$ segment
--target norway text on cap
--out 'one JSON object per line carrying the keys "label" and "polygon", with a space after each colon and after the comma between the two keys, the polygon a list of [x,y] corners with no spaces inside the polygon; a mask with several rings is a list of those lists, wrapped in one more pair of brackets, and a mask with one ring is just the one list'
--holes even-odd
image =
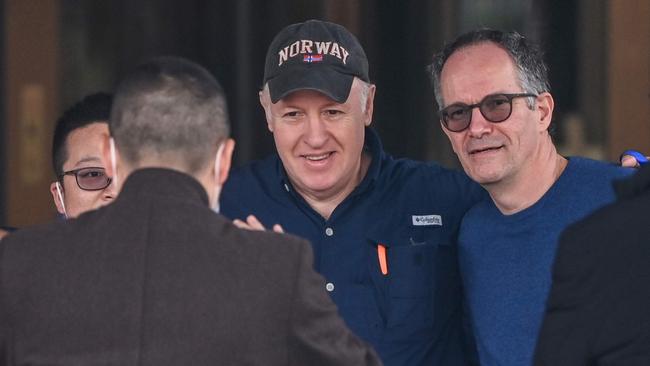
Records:
{"label": "norway text on cap", "polygon": [[[342,60],[344,65],[350,53],[346,49],[335,42],[323,42],[308,40],[299,40],[285,47],[278,52],[279,58],[278,66],[280,66],[291,57],[291,58],[301,54],[328,54]],[[316,52],[312,51],[315,45]]]}

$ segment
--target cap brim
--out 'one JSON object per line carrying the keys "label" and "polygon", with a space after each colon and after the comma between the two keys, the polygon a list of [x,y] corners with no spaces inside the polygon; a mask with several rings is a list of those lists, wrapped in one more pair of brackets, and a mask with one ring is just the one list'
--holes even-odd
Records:
{"label": "cap brim", "polygon": [[354,75],[344,74],[339,72],[329,67],[321,67],[321,65],[315,65],[307,64],[300,67],[293,67],[285,72],[272,79],[268,80],[270,95],[272,103],[276,103],[281,99],[296,91],[303,90],[314,90],[322,93],[339,103],[346,103],[354,79]]}

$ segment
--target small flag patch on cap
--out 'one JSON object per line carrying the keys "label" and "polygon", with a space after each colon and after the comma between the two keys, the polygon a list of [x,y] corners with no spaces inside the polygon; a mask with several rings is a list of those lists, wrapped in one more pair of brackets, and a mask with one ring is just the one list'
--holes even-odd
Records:
{"label": "small flag patch on cap", "polygon": [[321,54],[305,54],[303,57],[303,62],[311,63],[314,62],[318,62],[323,61],[323,55]]}

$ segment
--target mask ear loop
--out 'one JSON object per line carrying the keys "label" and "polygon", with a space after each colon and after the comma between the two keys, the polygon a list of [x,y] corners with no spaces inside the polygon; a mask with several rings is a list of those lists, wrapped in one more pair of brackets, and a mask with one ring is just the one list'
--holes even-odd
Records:
{"label": "mask ear loop", "polygon": [[57,192],[58,197],[60,201],[61,205],[63,209],[63,213],[66,219],[68,219],[67,211],[65,205],[63,198],[62,189],[62,188],[59,182],[57,181],[55,184]]}
{"label": "mask ear loop", "polygon": [[216,156],[215,167],[215,203],[213,209],[214,212],[219,213],[220,211],[219,199],[221,188],[219,181],[221,156],[225,145],[223,142],[218,149]]}
{"label": "mask ear loop", "polygon": [[110,151],[111,165],[113,174],[112,181],[116,190],[118,189],[118,182],[116,164],[116,154],[114,138],[111,137],[109,141],[110,147]]}

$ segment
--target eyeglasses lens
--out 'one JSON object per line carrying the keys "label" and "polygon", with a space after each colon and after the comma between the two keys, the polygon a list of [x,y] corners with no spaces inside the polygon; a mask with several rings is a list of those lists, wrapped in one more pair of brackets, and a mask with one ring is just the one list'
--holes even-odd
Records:
{"label": "eyeglasses lens", "polygon": [[447,128],[453,131],[459,131],[465,129],[469,124],[471,118],[472,108],[465,106],[450,106],[445,112],[444,116],[444,120],[447,124]]}
{"label": "eyeglasses lens", "polygon": [[486,97],[481,103],[479,108],[482,114],[488,121],[495,122],[501,122],[508,118],[510,114],[511,110],[511,105],[510,100],[506,96],[500,95]]}
{"label": "eyeglasses lens", "polygon": [[82,169],[77,172],[76,177],[80,188],[87,190],[98,190],[106,188],[110,183],[110,178],[106,174],[104,169],[98,168],[88,168],[86,169]]}
{"label": "eyeglasses lens", "polygon": [[452,131],[457,132],[464,130],[468,127],[471,121],[472,112],[473,108],[478,107],[481,113],[486,120],[496,123],[506,120],[510,115],[512,107],[511,100],[507,95],[491,95],[484,98],[480,103],[473,105],[467,105],[461,104],[449,106],[442,111],[443,122],[448,129]]}

